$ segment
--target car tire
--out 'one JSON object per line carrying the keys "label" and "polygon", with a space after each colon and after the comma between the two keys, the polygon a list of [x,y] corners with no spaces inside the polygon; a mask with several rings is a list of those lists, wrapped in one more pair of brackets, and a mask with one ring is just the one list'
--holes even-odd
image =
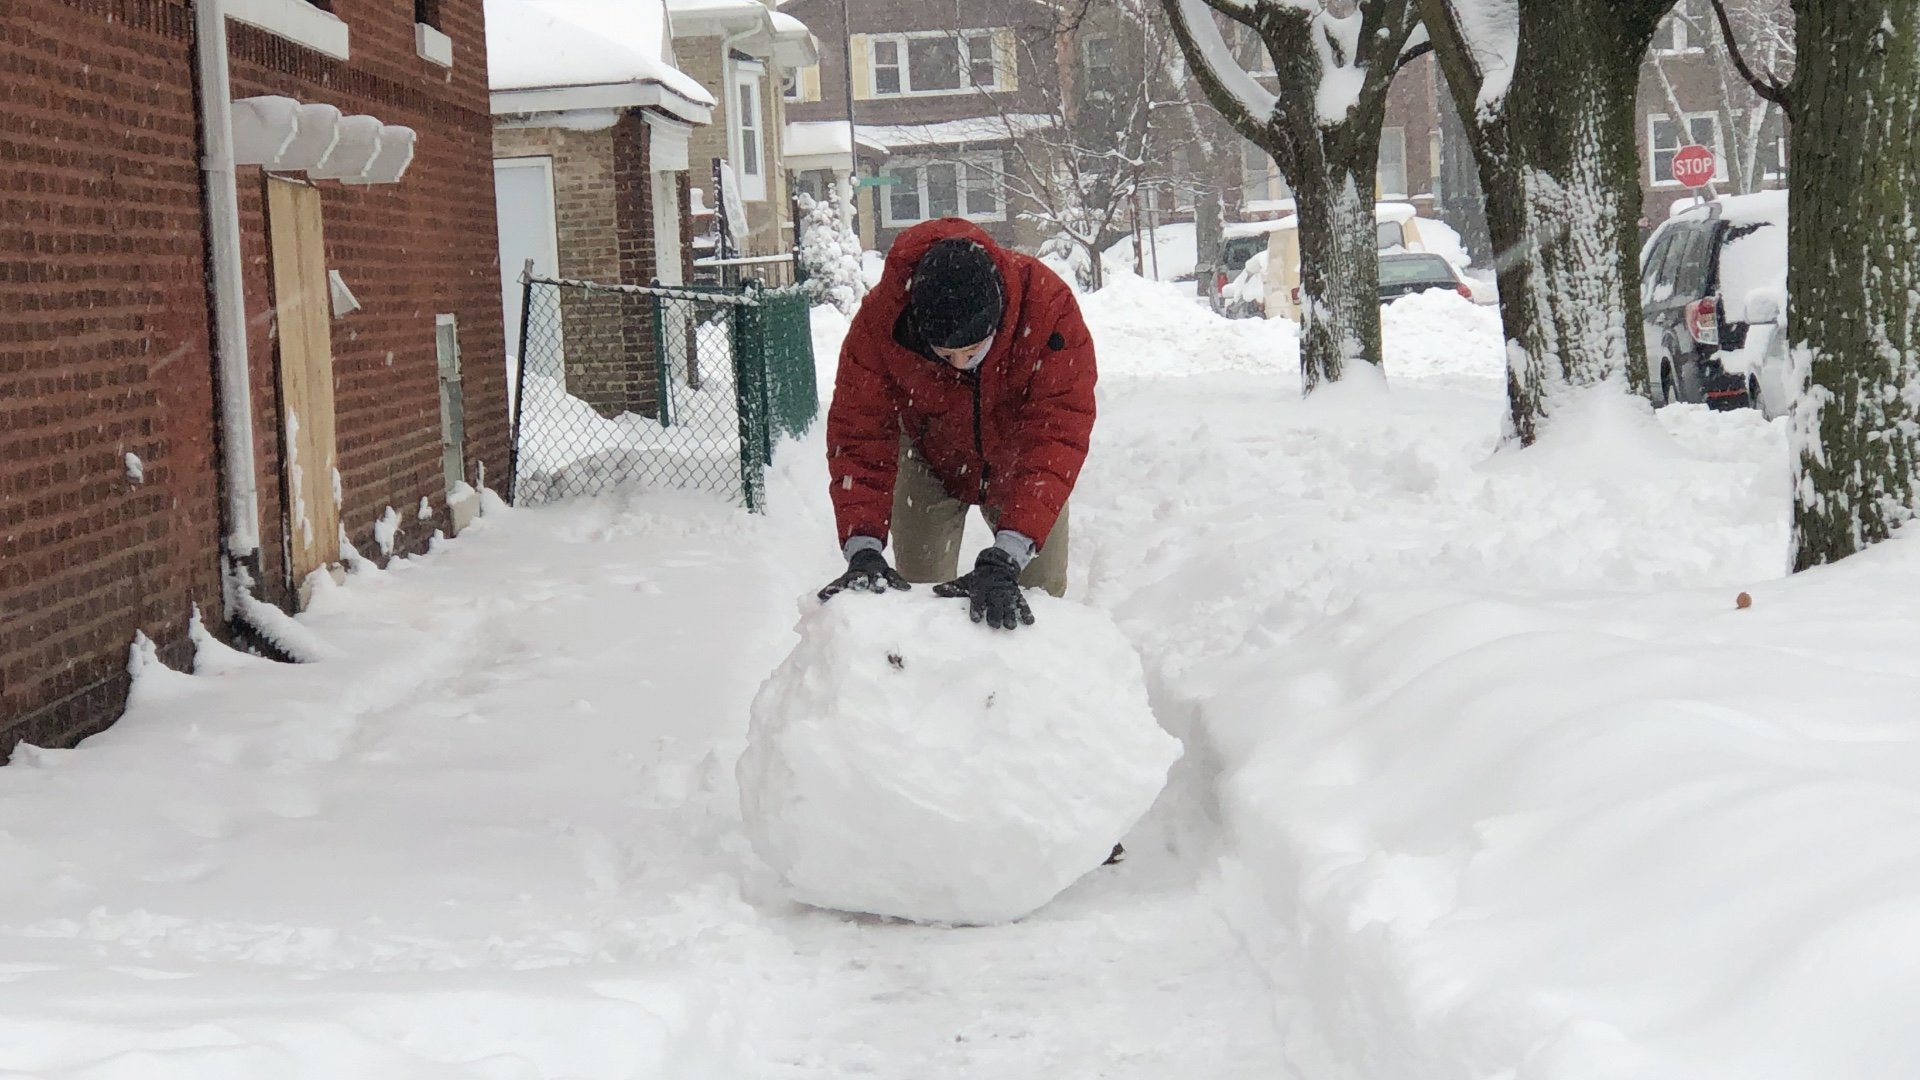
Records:
{"label": "car tire", "polygon": [[1760,380],[1754,376],[1750,376],[1748,380],[1748,407],[1758,411],[1765,419],[1766,411],[1764,405]]}
{"label": "car tire", "polygon": [[1678,400],[1676,389],[1670,368],[1663,363],[1660,380],[1660,406],[1671,405]]}

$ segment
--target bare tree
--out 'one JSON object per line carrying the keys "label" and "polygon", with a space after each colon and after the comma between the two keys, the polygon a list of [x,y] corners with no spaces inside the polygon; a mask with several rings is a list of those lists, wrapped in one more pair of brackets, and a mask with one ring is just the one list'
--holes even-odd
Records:
{"label": "bare tree", "polygon": [[[1699,0],[1682,1],[1668,17],[1682,26],[1688,42],[1699,42],[1699,52],[1685,55],[1659,48],[1658,39],[1647,60],[1684,146],[1696,143],[1691,126],[1682,121],[1689,111],[1676,82],[1677,69],[1690,62],[1710,72],[1716,90],[1711,106],[1725,139],[1728,190],[1737,195],[1762,190],[1769,175],[1767,162],[1776,145],[1777,129],[1784,114],[1776,103],[1756,94],[1734,66],[1728,45],[1711,6]],[[1742,53],[1775,74],[1791,70],[1793,45],[1789,0],[1730,0],[1726,7]]]}
{"label": "bare tree", "polygon": [[[1191,68],[1206,97],[1237,132],[1269,153],[1295,193],[1302,255],[1303,383],[1307,391],[1360,369],[1377,371],[1381,353],[1377,251],[1373,193],[1387,93],[1395,71],[1425,43],[1417,37],[1413,0],[1161,0]],[[1260,84],[1234,59],[1216,16],[1255,34],[1272,58],[1277,92]]]}
{"label": "bare tree", "polygon": [[[1107,36],[1116,47],[1109,57],[1113,73],[1108,86],[1089,87],[1085,59],[1076,44],[1112,13],[1108,6],[1073,1],[1055,8],[1053,25],[1026,29],[1016,44],[1028,70],[1056,74],[1043,89],[1012,96],[977,86],[984,115],[975,122],[977,140],[1003,142],[1003,172],[997,181],[1012,210],[1050,234],[1045,247],[1068,257],[1088,287],[1098,288],[1105,282],[1099,253],[1125,233],[1129,209],[1152,173],[1152,115],[1157,105],[1159,54],[1172,47],[1165,33],[1114,33]],[[1127,30],[1151,31],[1150,27],[1128,26]],[[1124,13],[1126,0],[1115,5]]]}

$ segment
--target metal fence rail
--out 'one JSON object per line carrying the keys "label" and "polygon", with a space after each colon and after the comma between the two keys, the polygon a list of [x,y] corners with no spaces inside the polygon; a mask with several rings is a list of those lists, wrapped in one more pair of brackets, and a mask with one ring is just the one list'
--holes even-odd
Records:
{"label": "metal fence rail", "polygon": [[806,294],[800,289],[634,286],[523,276],[523,305],[514,400],[510,498],[517,505],[530,505],[626,487],[705,490],[759,511],[765,506],[764,471],[778,436],[805,431],[818,411]]}

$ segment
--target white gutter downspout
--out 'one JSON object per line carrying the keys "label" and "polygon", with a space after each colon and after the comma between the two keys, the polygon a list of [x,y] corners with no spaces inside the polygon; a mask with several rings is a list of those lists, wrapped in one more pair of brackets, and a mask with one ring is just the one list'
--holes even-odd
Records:
{"label": "white gutter downspout", "polygon": [[222,426],[220,445],[227,507],[226,561],[222,574],[228,616],[234,615],[241,593],[250,588],[252,573],[236,580],[242,571],[257,564],[259,548],[259,518],[239,214],[233,144],[231,94],[224,0],[195,0],[196,50],[202,147],[202,170],[209,258],[217,385]]}

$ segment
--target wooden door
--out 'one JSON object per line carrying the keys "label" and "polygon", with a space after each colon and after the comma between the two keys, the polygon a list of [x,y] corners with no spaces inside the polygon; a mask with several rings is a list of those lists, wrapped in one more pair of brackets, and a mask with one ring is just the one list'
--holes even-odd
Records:
{"label": "wooden door", "polygon": [[330,340],[331,304],[323,242],[320,192],[310,184],[267,178],[267,208],[273,299],[277,327],[279,392],[284,439],[283,484],[290,583],[305,605],[307,577],[339,559],[340,510],[337,495],[333,367]]}

